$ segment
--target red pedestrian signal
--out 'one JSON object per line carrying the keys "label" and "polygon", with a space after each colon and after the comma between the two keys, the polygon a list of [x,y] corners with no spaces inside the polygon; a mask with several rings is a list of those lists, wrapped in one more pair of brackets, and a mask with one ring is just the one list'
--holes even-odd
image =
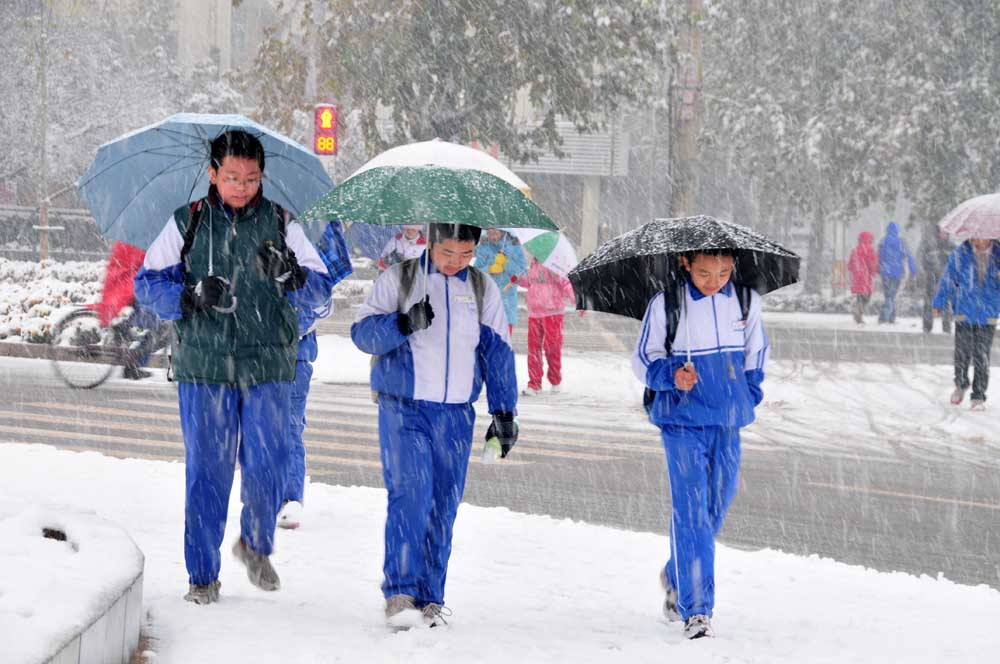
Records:
{"label": "red pedestrian signal", "polygon": [[314,141],[313,145],[314,153],[320,155],[337,155],[337,116],[335,107],[327,104],[315,105],[314,116]]}

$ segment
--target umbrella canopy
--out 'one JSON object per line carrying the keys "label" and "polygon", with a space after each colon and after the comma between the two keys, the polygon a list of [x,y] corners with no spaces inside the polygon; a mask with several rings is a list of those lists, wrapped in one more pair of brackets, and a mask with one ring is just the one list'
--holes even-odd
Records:
{"label": "umbrella canopy", "polygon": [[[332,188],[333,183],[317,157],[295,142],[240,115],[215,115],[182,113],[125,135],[100,147],[93,162],[78,183],[80,193],[93,214],[104,237],[122,241],[146,250],[161,230],[167,218],[177,207],[206,196],[209,184],[207,171],[212,140],[227,130],[238,129],[252,134],[260,140],[265,152],[263,191],[265,196],[296,215]],[[316,223],[305,227],[307,233],[314,242],[322,236],[324,224]]]}
{"label": "umbrella canopy", "polygon": [[530,195],[530,187],[518,176],[499,161],[483,151],[451,142],[436,139],[396,147],[388,150],[375,157],[355,172],[354,176],[373,168],[388,167],[421,166],[433,166],[451,169],[468,169],[481,171],[495,176],[507,182],[526,195]]}
{"label": "umbrella canopy", "polygon": [[939,228],[943,231],[962,239],[974,238],[979,239],[1000,239],[1000,193],[994,193],[980,196],[970,199],[962,203],[946,215],[939,223]]}
{"label": "umbrella canopy", "polygon": [[529,229],[510,228],[505,230],[515,236],[520,242],[522,247],[547,268],[564,277],[579,263],[574,249],[566,237],[560,232]]}
{"label": "umbrella canopy", "polygon": [[670,290],[677,278],[687,278],[677,259],[682,253],[710,249],[732,249],[735,253],[735,266],[732,281],[752,287],[763,294],[798,281],[799,257],[751,229],[706,216],[659,219],[610,240],[581,261],[568,275],[577,297],[577,308],[607,312],[642,319],[649,302],[659,291]]}
{"label": "umbrella canopy", "polygon": [[[514,184],[496,174],[465,165],[422,163],[409,152],[396,148],[376,157],[303,213],[303,219],[332,219],[381,225],[447,223],[455,223],[482,227],[524,227],[558,230],[551,219]],[[407,158],[396,163],[389,158],[396,149]],[[487,155],[482,155],[496,164],[493,169],[505,168]]]}

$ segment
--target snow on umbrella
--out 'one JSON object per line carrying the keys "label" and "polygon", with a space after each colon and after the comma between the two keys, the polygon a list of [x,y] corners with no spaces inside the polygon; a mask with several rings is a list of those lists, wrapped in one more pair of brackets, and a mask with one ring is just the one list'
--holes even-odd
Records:
{"label": "snow on umbrella", "polygon": [[[161,230],[167,218],[177,207],[205,196],[208,190],[208,168],[211,141],[227,130],[239,129],[255,135],[262,143],[265,154],[263,192],[265,196],[296,215],[332,188],[333,183],[317,157],[297,143],[242,116],[181,113],[127,134],[101,146],[89,168],[78,182],[78,190],[93,214],[103,236],[146,249]],[[306,234],[316,242],[323,234],[325,223],[303,224]]]}
{"label": "snow on umbrella", "polygon": [[732,249],[735,253],[733,282],[750,286],[763,294],[798,281],[799,257],[751,229],[707,216],[696,216],[672,219],[658,219],[610,240],[585,258],[568,275],[576,293],[578,309],[588,309],[642,319],[649,301],[659,292],[670,289],[676,279],[685,277],[677,260],[678,256],[686,252],[709,249]]}
{"label": "snow on umbrella", "polygon": [[572,246],[565,236],[560,232],[531,229],[505,228],[504,230],[515,236],[520,242],[522,247],[547,268],[564,277],[579,263]]}
{"label": "snow on umbrella", "polygon": [[381,167],[430,166],[454,169],[467,169],[476,170],[491,174],[507,182],[526,195],[530,196],[530,187],[518,176],[498,160],[481,150],[438,139],[399,146],[385,151],[368,162],[355,172],[356,175],[368,170]]}
{"label": "snow on umbrella", "polygon": [[373,159],[303,213],[303,219],[339,220],[384,225],[407,224],[454,223],[486,228],[493,227],[522,227],[558,230],[551,219],[514,184],[496,174],[462,164],[435,164],[431,157],[422,161],[408,157],[397,162],[388,158],[393,149]]}
{"label": "snow on umbrella", "polygon": [[962,239],[1000,239],[1000,193],[994,193],[975,197],[960,204],[945,216],[939,223],[939,228],[943,231]]}

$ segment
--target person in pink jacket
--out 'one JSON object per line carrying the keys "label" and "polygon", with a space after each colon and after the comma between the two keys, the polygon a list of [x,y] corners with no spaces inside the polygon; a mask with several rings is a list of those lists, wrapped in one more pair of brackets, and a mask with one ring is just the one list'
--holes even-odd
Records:
{"label": "person in pink jacket", "polygon": [[863,324],[863,314],[874,290],[874,278],[878,273],[878,256],[873,244],[874,235],[867,231],[862,231],[859,235],[857,244],[850,254],[848,265],[851,284],[851,293],[856,296],[853,309],[854,319],[859,324]]}
{"label": "person in pink jacket", "polygon": [[566,303],[575,304],[575,296],[569,280],[547,268],[532,257],[527,276],[520,279],[519,284],[527,288],[528,327],[528,366],[529,382],[522,394],[526,396],[535,396],[541,393],[543,370],[543,351],[548,364],[548,379],[553,393],[560,392],[561,376],[561,353],[563,338],[564,309]]}

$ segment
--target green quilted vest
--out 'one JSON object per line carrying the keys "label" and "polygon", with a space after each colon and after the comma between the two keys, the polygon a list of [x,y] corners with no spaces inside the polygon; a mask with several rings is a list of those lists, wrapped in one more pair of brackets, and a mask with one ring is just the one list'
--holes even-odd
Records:
{"label": "green quilted vest", "polygon": [[[212,309],[186,315],[174,322],[175,338],[172,361],[175,380],[183,382],[224,384],[243,387],[273,381],[290,381],[294,379],[298,339],[296,314],[279,284],[259,273],[253,264],[259,248],[268,239],[279,248],[284,247],[275,206],[265,198],[254,208],[247,208],[230,220],[222,209],[211,205],[204,198],[197,230],[186,256],[186,284],[193,285],[209,274],[209,255],[211,246],[212,274],[229,280],[237,302],[234,313],[222,313]],[[189,221],[190,207],[184,206],[173,213],[180,233],[184,238]],[[233,301],[227,294],[219,305],[226,308]]]}

